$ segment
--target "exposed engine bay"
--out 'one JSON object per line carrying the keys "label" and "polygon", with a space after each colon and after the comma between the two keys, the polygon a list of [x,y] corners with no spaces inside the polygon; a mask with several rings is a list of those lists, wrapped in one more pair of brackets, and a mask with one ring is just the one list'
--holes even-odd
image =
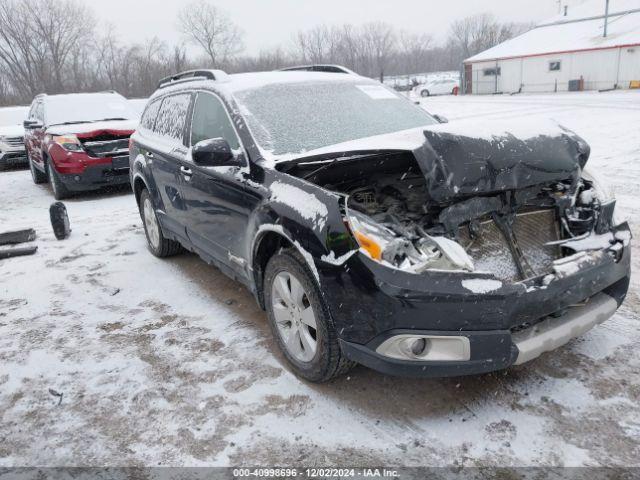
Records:
{"label": "exposed engine bay", "polygon": [[330,190],[347,196],[346,217],[359,244],[371,257],[397,269],[417,273],[433,270],[454,270],[492,274],[503,281],[520,281],[547,275],[553,272],[555,262],[579,251],[571,246],[571,242],[611,232],[615,202],[604,199],[596,184],[585,175],[577,181],[571,177],[521,189],[496,192],[479,192],[476,196],[462,195],[454,201],[439,204],[429,197],[425,176],[410,152],[391,152],[298,163],[289,173]]}

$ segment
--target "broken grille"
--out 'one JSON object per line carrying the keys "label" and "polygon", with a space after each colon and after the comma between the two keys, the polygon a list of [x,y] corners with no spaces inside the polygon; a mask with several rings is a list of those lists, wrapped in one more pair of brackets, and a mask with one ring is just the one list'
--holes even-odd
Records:
{"label": "broken grille", "polygon": [[129,144],[129,137],[125,137],[121,138],[116,138],[101,140],[90,140],[82,141],[84,149],[93,157],[110,157],[115,156],[128,155],[129,149],[128,142]]}
{"label": "broken grille", "polygon": [[[512,231],[525,260],[531,268],[535,276],[551,273],[553,261],[560,258],[560,248],[556,246],[546,246],[547,243],[556,241],[560,239],[558,224],[554,210],[543,210],[518,214],[515,219]],[[461,228],[459,233],[461,242],[474,262],[477,271],[488,272],[503,280],[514,281],[522,280],[518,267],[505,236],[497,225],[494,220],[487,220],[479,223],[476,234],[472,237],[468,226]]]}

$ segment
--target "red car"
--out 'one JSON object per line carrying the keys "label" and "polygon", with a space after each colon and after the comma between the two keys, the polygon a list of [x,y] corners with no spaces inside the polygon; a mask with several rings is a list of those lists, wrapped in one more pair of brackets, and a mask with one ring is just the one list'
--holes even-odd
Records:
{"label": "red car", "polygon": [[24,124],[26,150],[33,179],[36,184],[50,182],[55,198],[61,200],[75,192],[94,190],[107,186],[124,185],[129,183],[129,138],[138,125],[139,116],[124,97],[114,92],[100,93],[56,95],[39,95],[34,100]]}

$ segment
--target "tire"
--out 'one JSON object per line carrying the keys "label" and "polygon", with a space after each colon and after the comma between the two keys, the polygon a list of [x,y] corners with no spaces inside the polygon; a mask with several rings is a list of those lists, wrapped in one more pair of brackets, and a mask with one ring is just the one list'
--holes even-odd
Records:
{"label": "tire", "polygon": [[421,93],[421,97],[425,98],[430,96],[430,94],[429,90],[422,90]]}
{"label": "tire", "polygon": [[59,177],[58,173],[56,172],[52,162],[50,160],[46,162],[49,179],[55,199],[59,201],[67,198],[70,196],[70,192],[62,182]]}
{"label": "tire", "polygon": [[329,381],[348,372],[355,364],[345,358],[341,350],[336,330],[320,291],[312,275],[303,258],[294,250],[286,250],[273,256],[268,262],[265,273],[264,288],[265,304],[270,325],[279,347],[288,361],[295,374],[311,382],[320,383]]}
{"label": "tire", "polygon": [[144,227],[148,248],[153,255],[159,258],[165,258],[170,257],[182,252],[183,248],[178,242],[164,238],[151,198],[147,189],[144,189],[140,196],[139,210]]}
{"label": "tire", "polygon": [[46,173],[40,171],[34,164],[29,154],[27,154],[28,158],[28,161],[32,177],[35,184],[42,184],[47,183],[48,179]]}

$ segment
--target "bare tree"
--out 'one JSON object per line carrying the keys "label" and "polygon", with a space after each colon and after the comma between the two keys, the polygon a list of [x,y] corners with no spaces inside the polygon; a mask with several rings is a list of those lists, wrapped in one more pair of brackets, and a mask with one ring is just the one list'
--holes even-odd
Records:
{"label": "bare tree", "polygon": [[33,96],[42,90],[42,74],[46,69],[43,63],[46,56],[45,47],[37,42],[32,36],[32,26],[28,9],[26,2],[19,2],[15,0],[0,0],[0,60],[11,87],[21,94],[28,96]]}
{"label": "bare tree", "polygon": [[46,46],[52,75],[53,84],[47,89],[54,92],[63,92],[65,88],[63,74],[68,66],[72,53],[83,43],[88,41],[92,32],[93,16],[86,6],[72,0],[32,0],[24,2],[31,19],[31,35],[40,42]]}
{"label": "bare tree", "polygon": [[239,53],[243,50],[242,32],[224,12],[205,0],[198,0],[189,4],[180,11],[178,18],[178,25],[180,30],[190,42],[199,46],[203,49],[209,58],[212,66],[217,67]]}
{"label": "bare tree", "polygon": [[533,26],[529,24],[517,24],[513,23],[501,24],[497,21],[493,15],[485,13],[467,17],[463,19],[456,21],[451,25],[450,34],[450,43],[460,50],[463,60],[499,44],[530,29]]}
{"label": "bare tree", "polygon": [[363,25],[362,32],[368,55],[373,62],[375,70],[371,76],[379,75],[381,82],[384,78],[385,72],[395,48],[397,39],[395,31],[391,25],[383,22],[374,22]]}
{"label": "bare tree", "polygon": [[420,34],[405,32],[400,33],[398,45],[398,60],[396,68],[405,73],[420,73],[430,71],[431,56],[433,39],[429,34]]}
{"label": "bare tree", "polygon": [[433,71],[458,69],[463,59],[521,33],[532,26],[512,23],[499,23],[489,14],[473,16],[453,23],[445,45],[434,45],[433,39],[427,34],[400,32],[383,22],[354,25],[319,25],[295,35],[290,49],[281,46],[261,51],[256,55],[238,57],[242,47],[242,34],[226,14],[204,0],[195,1],[180,13],[179,27],[189,41],[201,47],[204,58],[189,58],[184,45],[168,45],[156,37],[143,43],[119,43],[113,28],[106,28],[109,33],[100,38],[96,33],[91,9],[79,0],[0,0],[0,105],[29,103],[37,93],[58,93],[112,89],[131,97],[145,97],[155,90],[159,79],[170,74],[192,68],[211,66],[232,72],[270,70],[301,63],[338,63],[366,76],[409,75]]}

